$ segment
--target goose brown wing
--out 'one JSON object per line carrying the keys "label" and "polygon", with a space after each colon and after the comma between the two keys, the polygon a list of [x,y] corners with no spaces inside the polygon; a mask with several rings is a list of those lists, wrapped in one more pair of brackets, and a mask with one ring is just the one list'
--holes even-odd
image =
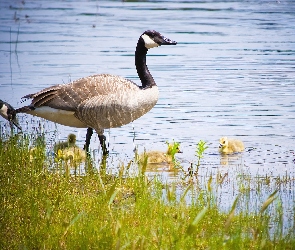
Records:
{"label": "goose brown wing", "polygon": [[114,93],[116,92],[118,86],[129,89],[138,88],[136,84],[128,80],[121,77],[105,74],[101,74],[99,75],[95,75],[79,79],[73,82],[66,84],[55,85],[51,87],[43,89],[43,90],[34,94],[30,94],[23,97],[33,99],[31,105],[35,107],[48,106],[52,108],[70,111],[76,111],[79,105],[86,100],[96,96],[102,96]]}

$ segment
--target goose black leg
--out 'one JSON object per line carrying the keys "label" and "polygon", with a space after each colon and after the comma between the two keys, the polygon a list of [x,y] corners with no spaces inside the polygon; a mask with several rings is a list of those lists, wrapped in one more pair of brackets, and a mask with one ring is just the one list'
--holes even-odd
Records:
{"label": "goose black leg", "polygon": [[93,129],[89,127],[87,129],[86,139],[85,142],[84,149],[87,153],[88,155],[89,153],[89,148],[91,137],[93,133]]}
{"label": "goose black leg", "polygon": [[[93,133],[93,128],[88,127],[87,130],[86,138],[85,142],[84,149],[87,153],[88,155],[89,153],[89,148],[91,137]],[[106,145],[106,137],[102,134],[98,134],[99,139],[102,150],[104,156],[107,156],[109,152],[108,151]]]}
{"label": "goose black leg", "polygon": [[103,152],[103,156],[107,156],[109,152],[107,149],[106,144],[106,137],[102,134],[103,135],[98,134],[99,139],[101,147]]}

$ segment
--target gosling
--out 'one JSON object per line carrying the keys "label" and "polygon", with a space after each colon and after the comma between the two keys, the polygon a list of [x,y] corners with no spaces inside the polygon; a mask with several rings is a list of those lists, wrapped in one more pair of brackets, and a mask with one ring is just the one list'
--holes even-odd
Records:
{"label": "gosling", "polygon": [[79,164],[83,162],[81,161],[85,161],[86,157],[86,151],[76,146],[74,147],[70,147],[63,149],[59,149],[56,154],[56,160],[60,160],[59,159],[66,161],[67,163],[68,161],[73,164]]}
{"label": "gosling", "polygon": [[219,141],[220,142],[219,151],[222,154],[228,154],[240,152],[244,151],[244,145],[242,141],[234,139],[229,139],[226,137],[221,137]]}
{"label": "gosling", "polygon": [[72,163],[80,163],[86,159],[86,154],[85,150],[83,150],[76,145],[76,135],[74,134],[69,134],[66,142],[60,142],[56,143],[54,147],[55,156],[56,161],[60,160],[69,161]]}
{"label": "gosling", "polygon": [[164,164],[171,165],[174,163],[175,159],[175,154],[177,153],[181,153],[179,146],[180,146],[180,143],[175,142],[173,143],[166,143],[168,144],[168,148],[166,152],[158,151],[150,151],[142,153],[139,157],[139,162],[144,162],[144,160],[147,156],[147,164]]}
{"label": "gosling", "polygon": [[67,140],[68,141],[63,141],[59,142],[54,145],[54,151],[56,154],[59,149],[62,150],[66,148],[72,147],[76,147],[76,135],[74,134],[69,134]]}

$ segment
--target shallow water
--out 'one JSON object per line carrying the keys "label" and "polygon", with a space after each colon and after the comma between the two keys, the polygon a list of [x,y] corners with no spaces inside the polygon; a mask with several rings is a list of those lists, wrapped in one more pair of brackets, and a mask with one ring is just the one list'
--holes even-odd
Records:
{"label": "shallow water", "polygon": [[[0,32],[0,98],[17,107],[21,106],[20,100],[22,96],[39,91],[43,88],[98,73],[112,73],[123,76],[139,83],[134,65],[134,52],[138,37],[145,29],[155,29],[172,39],[178,42],[177,46],[165,46],[149,51],[147,61],[150,70],[160,89],[160,98],[156,106],[147,114],[129,125],[106,131],[110,147],[110,164],[116,168],[119,162],[127,162],[134,157],[134,146],[140,151],[155,149],[166,150],[165,142],[174,140],[180,142],[183,153],[177,157],[184,168],[188,168],[191,162],[196,163],[195,150],[197,142],[201,139],[207,142],[209,147],[204,156],[200,170],[200,176],[219,171],[234,173],[238,169],[243,169],[247,174],[277,176],[289,175],[294,178],[295,174],[295,150],[294,146],[295,132],[295,34],[294,30],[295,16],[295,5],[293,0],[286,1],[262,0],[240,1],[149,1],[145,2],[129,1],[89,1],[85,2],[71,1],[1,1]],[[218,153],[219,139],[223,135],[241,139],[245,143],[246,151],[236,159],[222,159]],[[57,139],[66,139],[68,132],[75,132],[78,136],[79,145],[83,146],[86,130],[82,129],[70,128],[50,123],[46,125],[48,130],[57,130]],[[29,116],[20,116],[21,124],[28,130],[39,119]],[[91,148],[95,150],[100,146],[96,136],[92,141]],[[172,178],[168,171],[163,175]],[[294,184],[290,191],[294,195]]]}

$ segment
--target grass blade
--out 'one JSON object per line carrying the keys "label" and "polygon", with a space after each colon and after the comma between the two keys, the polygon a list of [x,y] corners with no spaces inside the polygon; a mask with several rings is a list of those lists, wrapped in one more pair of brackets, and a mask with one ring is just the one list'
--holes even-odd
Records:
{"label": "grass blade", "polygon": [[275,196],[278,191],[279,190],[275,190],[267,199],[263,204],[260,210],[261,215],[268,207],[277,197]]}
{"label": "grass blade", "polygon": [[203,208],[198,214],[195,218],[193,222],[189,225],[186,231],[186,235],[190,235],[196,232],[198,223],[201,221],[201,220],[205,215],[208,209],[208,206],[207,206]]}
{"label": "grass blade", "polygon": [[225,230],[229,230],[228,229],[234,216],[236,207],[237,205],[238,199],[239,201],[239,196],[237,196],[232,206],[231,210],[225,223]]}
{"label": "grass blade", "polygon": [[116,180],[107,193],[107,197],[109,208],[110,206],[113,202],[119,190],[116,190],[117,180]]}
{"label": "grass blade", "polygon": [[192,182],[186,189],[182,195],[180,199],[181,204],[184,200],[188,192],[191,188],[192,186]]}
{"label": "grass blade", "polygon": [[78,215],[73,218],[69,224],[64,232],[63,236],[61,237],[63,238],[65,237],[69,229],[73,224],[79,220],[82,215],[84,215],[84,211],[81,211]]}

